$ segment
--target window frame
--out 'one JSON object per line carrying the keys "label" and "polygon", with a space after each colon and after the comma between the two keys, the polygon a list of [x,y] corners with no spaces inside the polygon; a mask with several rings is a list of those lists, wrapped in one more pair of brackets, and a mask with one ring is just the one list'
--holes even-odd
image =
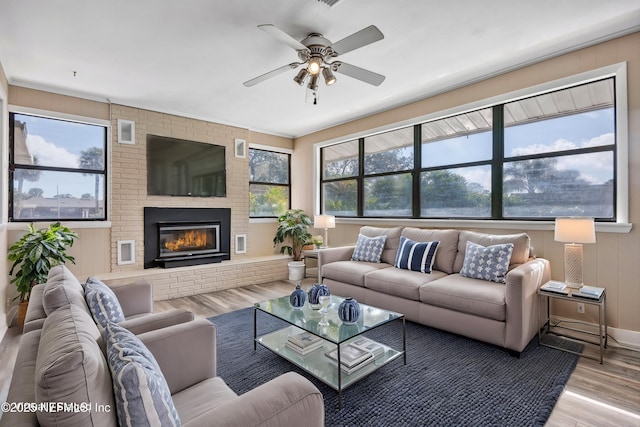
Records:
{"label": "window frame", "polygon": [[[110,181],[109,176],[110,172],[111,140],[111,121],[96,118],[13,105],[9,105],[7,117],[8,132],[7,147],[7,156],[8,168],[6,176],[7,180],[7,192],[6,217],[9,224],[17,224],[60,221],[73,225],[77,228],[83,228],[90,224],[104,224],[109,227],[110,210]],[[102,127],[104,131],[104,168],[99,174],[94,170],[53,166],[18,165],[14,164],[14,119],[15,115],[27,115],[39,118],[55,120]],[[16,168],[38,170],[50,172],[88,173],[101,175],[103,179],[104,206],[103,210],[104,214],[102,218],[39,218],[17,219],[13,217],[14,194],[13,181],[13,173]]]}
{"label": "window frame", "polygon": [[[351,140],[410,126],[418,126],[423,123],[485,108],[497,106],[551,92],[612,77],[614,78],[614,117],[616,129],[616,142],[613,149],[614,167],[615,196],[613,201],[614,220],[598,221],[598,231],[627,232],[632,228],[628,221],[628,206],[629,202],[628,181],[628,122],[626,62],[623,62],[503,94],[400,122],[314,144],[315,165],[318,169],[316,191],[314,202],[316,212],[322,212],[324,203],[322,199],[322,185],[328,181],[322,179],[322,163],[318,163],[316,159],[321,159],[323,148]],[[341,217],[339,221],[363,224],[429,224],[436,226],[472,226],[488,228],[512,228],[516,225],[525,226],[531,229],[550,229],[549,225],[553,223],[549,218],[517,218],[511,219],[502,217],[501,195],[497,204],[492,197],[492,212],[499,210],[500,216],[492,214],[492,218],[421,218],[417,211],[412,218],[382,217],[375,218],[365,217],[360,214],[356,217]],[[503,155],[498,156],[494,154],[492,162],[504,163]],[[501,187],[493,176],[492,192]],[[414,173],[425,170],[415,167]],[[359,205],[362,205],[362,197],[359,193]],[[417,159],[421,152],[414,150]]]}
{"label": "window frame", "polygon": [[[281,154],[287,155],[288,161],[287,168],[288,180],[288,184],[275,183],[249,180],[249,195],[250,193],[250,188],[252,184],[286,187],[288,192],[288,209],[291,209],[292,184],[291,167],[291,161],[293,150],[286,149],[263,145],[250,143],[248,148],[247,157],[247,165],[251,158],[250,154],[251,150],[256,150]],[[271,221],[279,216],[252,216],[251,207],[249,207],[249,218],[251,222]]]}

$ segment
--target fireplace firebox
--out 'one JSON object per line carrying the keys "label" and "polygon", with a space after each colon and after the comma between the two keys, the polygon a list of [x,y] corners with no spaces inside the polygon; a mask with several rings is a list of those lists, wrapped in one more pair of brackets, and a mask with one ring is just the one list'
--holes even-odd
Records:
{"label": "fireplace firebox", "polygon": [[218,208],[145,208],[144,212],[145,248],[145,269],[158,266],[168,268],[219,262],[230,259],[230,209]]}
{"label": "fireplace firebox", "polygon": [[198,255],[215,253],[219,252],[219,235],[220,223],[166,223],[158,222],[159,258],[177,257]]}

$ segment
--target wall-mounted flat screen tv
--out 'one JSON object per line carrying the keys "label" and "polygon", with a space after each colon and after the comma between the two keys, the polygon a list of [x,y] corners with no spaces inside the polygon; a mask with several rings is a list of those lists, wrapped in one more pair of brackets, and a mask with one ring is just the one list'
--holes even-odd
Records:
{"label": "wall-mounted flat screen tv", "polygon": [[189,197],[226,197],[226,175],[225,146],[152,135],[147,135],[147,189],[148,195],[182,196]]}

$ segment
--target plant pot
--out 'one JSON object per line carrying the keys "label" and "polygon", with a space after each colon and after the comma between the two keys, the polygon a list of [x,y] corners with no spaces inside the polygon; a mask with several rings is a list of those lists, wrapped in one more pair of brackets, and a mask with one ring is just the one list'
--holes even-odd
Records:
{"label": "plant pot", "polygon": [[305,263],[302,261],[294,261],[288,263],[289,273],[289,280],[295,281],[302,280],[305,274]]}
{"label": "plant pot", "polygon": [[17,326],[22,327],[24,327],[27,310],[29,302],[28,300],[24,300],[26,301],[21,301],[19,305],[17,314],[16,321]]}

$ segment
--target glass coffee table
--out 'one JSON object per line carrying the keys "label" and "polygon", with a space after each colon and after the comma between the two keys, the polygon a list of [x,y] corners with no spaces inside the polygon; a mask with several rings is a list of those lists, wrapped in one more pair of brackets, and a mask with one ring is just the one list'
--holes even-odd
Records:
{"label": "glass coffee table", "polygon": [[[258,303],[254,307],[254,352],[260,344],[309,373],[338,392],[339,407],[342,407],[342,391],[386,364],[402,356],[406,366],[406,329],[405,318],[402,314],[366,305],[360,303],[360,317],[355,324],[345,324],[338,317],[337,309],[343,298],[332,295],[326,313],[311,308],[307,302],[302,308],[296,309],[290,306],[289,295]],[[345,359],[345,346],[359,339],[362,334],[394,321],[400,321],[402,325],[402,350],[395,349],[383,343],[375,342],[378,346],[373,358],[348,374],[338,367]],[[321,346],[304,355],[291,349],[287,345],[288,337],[306,332],[322,339]],[[260,335],[258,334],[259,318],[258,313],[267,314],[288,323],[286,327]],[[335,350],[336,361],[329,358],[327,354]]]}

